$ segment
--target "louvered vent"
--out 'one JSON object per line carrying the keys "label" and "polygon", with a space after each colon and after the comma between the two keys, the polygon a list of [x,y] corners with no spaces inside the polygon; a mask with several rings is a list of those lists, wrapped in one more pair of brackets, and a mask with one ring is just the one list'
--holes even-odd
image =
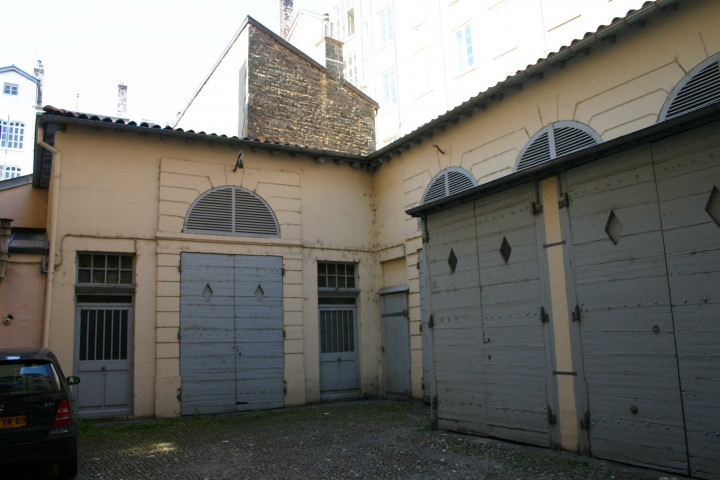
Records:
{"label": "louvered vent", "polygon": [[720,55],[715,55],[699,65],[694,69],[673,89],[660,114],[659,121],[671,119],[720,101],[720,67],[719,63]]}
{"label": "louvered vent", "polygon": [[279,227],[274,214],[268,205],[259,196],[243,188],[230,186],[217,188],[202,194],[191,207],[186,218],[183,231],[187,233],[197,233],[248,236],[279,237]]}
{"label": "louvered vent", "polygon": [[531,168],[551,160],[592,146],[602,142],[600,136],[589,127],[579,122],[571,121],[560,121],[552,124],[542,129],[532,137],[521,153],[515,171]]}
{"label": "louvered vent", "polygon": [[451,167],[442,171],[436,175],[427,188],[423,196],[422,203],[427,204],[458,193],[478,185],[476,181],[472,175],[464,169],[457,167]]}

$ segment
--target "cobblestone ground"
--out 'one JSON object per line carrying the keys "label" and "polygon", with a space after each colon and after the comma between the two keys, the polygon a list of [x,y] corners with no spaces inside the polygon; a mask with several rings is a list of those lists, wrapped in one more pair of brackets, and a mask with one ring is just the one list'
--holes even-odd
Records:
{"label": "cobblestone ground", "polygon": [[380,402],[358,402],[339,405],[325,405],[254,413],[121,423],[97,423],[83,422],[80,443],[80,479],[415,479],[419,480],[438,479],[534,480],[556,479],[619,480],[681,479],[685,478],[653,471],[638,469],[567,453],[429,429],[429,412],[425,406]]}

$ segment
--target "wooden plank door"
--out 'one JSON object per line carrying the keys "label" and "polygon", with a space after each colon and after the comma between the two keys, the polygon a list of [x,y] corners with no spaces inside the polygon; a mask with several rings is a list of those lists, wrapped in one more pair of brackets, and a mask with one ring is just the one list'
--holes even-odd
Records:
{"label": "wooden plank door", "polygon": [[383,396],[388,399],[401,400],[411,399],[411,374],[410,353],[409,318],[406,292],[384,294],[380,296],[381,338],[382,363],[383,367]]}

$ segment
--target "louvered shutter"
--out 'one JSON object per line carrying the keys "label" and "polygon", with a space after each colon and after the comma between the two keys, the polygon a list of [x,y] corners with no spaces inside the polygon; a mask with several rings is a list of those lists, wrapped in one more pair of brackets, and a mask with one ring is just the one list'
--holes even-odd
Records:
{"label": "louvered shutter", "polygon": [[201,195],[190,208],[186,218],[183,231],[187,233],[196,233],[249,236],[279,237],[279,228],[275,215],[265,201],[252,192],[239,187],[228,186],[216,188]]}
{"label": "louvered shutter", "polygon": [[560,121],[547,126],[542,129],[534,135],[522,150],[516,166],[515,171],[531,168],[551,160],[592,146],[602,142],[601,137],[587,125],[573,121]]}
{"label": "louvered shutter", "polygon": [[661,111],[659,121],[671,119],[720,101],[720,55],[714,55],[699,65],[678,83],[671,93]]}
{"label": "louvered shutter", "polygon": [[444,170],[435,176],[423,195],[422,204],[430,203],[455,194],[473,187],[477,185],[477,183],[472,175],[464,169],[457,167],[451,167]]}

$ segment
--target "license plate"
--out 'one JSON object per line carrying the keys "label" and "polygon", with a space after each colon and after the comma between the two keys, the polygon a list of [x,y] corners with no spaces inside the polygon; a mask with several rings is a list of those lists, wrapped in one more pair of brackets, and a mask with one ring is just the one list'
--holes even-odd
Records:
{"label": "license plate", "polygon": [[0,429],[17,428],[26,426],[27,421],[25,415],[19,415],[21,416],[0,417]]}

